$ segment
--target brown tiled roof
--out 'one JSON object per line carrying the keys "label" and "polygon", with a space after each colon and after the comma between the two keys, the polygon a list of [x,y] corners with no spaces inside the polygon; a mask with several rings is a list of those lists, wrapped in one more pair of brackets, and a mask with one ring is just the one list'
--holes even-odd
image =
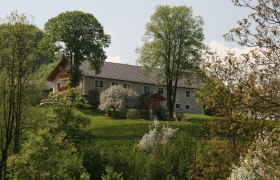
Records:
{"label": "brown tiled roof", "polygon": [[[149,74],[150,75],[145,75],[141,69],[141,66],[130,65],[117,63],[107,62],[105,62],[103,66],[100,74],[95,74],[95,72],[89,68],[89,63],[88,61],[84,61],[81,66],[80,68],[82,71],[84,76],[97,77],[101,78],[119,80],[123,81],[136,82],[148,84],[154,84],[161,85],[163,84],[159,82],[156,77],[157,72],[156,69]],[[189,82],[183,79],[178,80],[178,87],[185,87],[198,89],[199,87],[198,83],[195,82],[190,84]]]}

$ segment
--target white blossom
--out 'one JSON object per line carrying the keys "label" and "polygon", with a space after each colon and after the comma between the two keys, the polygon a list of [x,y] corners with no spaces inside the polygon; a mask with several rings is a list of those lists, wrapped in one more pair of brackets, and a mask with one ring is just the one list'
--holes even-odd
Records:
{"label": "white blossom", "polygon": [[121,86],[113,86],[100,93],[100,102],[99,109],[102,110],[106,110],[110,108],[116,109],[120,109],[125,107],[126,106],[131,107],[135,106],[137,101],[138,95],[136,92],[130,89],[126,89]]}
{"label": "white blossom", "polygon": [[171,138],[175,136],[175,135],[178,130],[177,128],[175,129],[174,129],[170,127],[161,126],[157,120],[154,120],[154,121],[148,133],[144,134],[144,135],[140,141],[137,146],[142,150],[149,152],[157,145],[165,145]]}
{"label": "white blossom", "polygon": [[246,180],[267,179],[276,180],[280,179],[280,142],[279,131],[275,130],[269,133],[264,132],[263,134],[259,136],[255,143],[255,149],[249,149],[245,157],[240,157],[240,166],[234,166],[231,175],[228,179],[231,180]]}

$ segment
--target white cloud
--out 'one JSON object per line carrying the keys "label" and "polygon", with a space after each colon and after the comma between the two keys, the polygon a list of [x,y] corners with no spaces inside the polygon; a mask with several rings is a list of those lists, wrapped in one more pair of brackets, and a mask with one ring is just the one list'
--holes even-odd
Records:
{"label": "white cloud", "polygon": [[234,52],[237,54],[235,55],[240,55],[246,53],[247,53],[253,49],[253,48],[248,47],[244,48],[237,48],[239,47],[234,48],[230,48],[223,44],[223,43],[216,41],[212,41],[207,44],[212,50],[217,52],[219,54],[224,54],[229,51]]}
{"label": "white cloud", "polygon": [[122,63],[121,58],[120,56],[112,56],[108,55],[106,60],[104,61],[108,62],[121,63]]}

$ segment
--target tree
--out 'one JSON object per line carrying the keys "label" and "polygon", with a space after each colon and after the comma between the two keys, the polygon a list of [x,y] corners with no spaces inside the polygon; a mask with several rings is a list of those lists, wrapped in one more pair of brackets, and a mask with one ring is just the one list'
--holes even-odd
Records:
{"label": "tree", "polygon": [[89,90],[88,94],[88,98],[87,99],[89,103],[93,109],[97,109],[100,103],[99,100],[100,102],[99,98],[100,100],[100,90],[96,88],[92,90]]}
{"label": "tree", "polygon": [[23,119],[23,113],[32,103],[29,98],[30,88],[32,85],[32,81],[30,80],[31,68],[35,61],[37,52],[36,48],[41,31],[29,21],[27,17],[16,12],[12,12],[10,16],[8,17],[6,22],[0,26],[0,65],[1,75],[0,79],[1,83],[0,110],[0,145],[1,149],[0,170],[0,179],[5,178],[6,176],[6,164],[12,143],[14,140],[14,153],[19,153],[19,146],[21,130],[21,126]]}
{"label": "tree", "polygon": [[55,115],[53,118],[55,122],[57,125],[55,130],[58,131],[64,131],[68,140],[73,143],[74,141],[77,145],[77,143],[82,143],[85,139],[86,141],[88,136],[89,137],[91,136],[83,130],[89,123],[89,119],[81,115],[75,114],[73,110],[75,108],[83,104],[83,99],[80,95],[78,90],[75,88],[71,88],[65,93],[58,93],[58,92],[51,94],[50,95],[46,101],[50,103],[52,105],[50,105]]}
{"label": "tree", "polygon": [[231,0],[238,7],[250,8],[251,12],[247,17],[239,21],[238,22],[238,27],[231,29],[229,33],[225,34],[225,38],[229,41],[237,42],[239,45],[243,46],[252,47],[251,52],[243,55],[242,60],[243,62],[247,62],[247,67],[250,67],[251,77],[251,81],[243,83],[246,88],[251,91],[250,98],[255,100],[253,102],[260,102],[254,104],[254,108],[261,114],[270,118],[269,116],[280,117],[279,91],[280,89],[279,76],[280,70],[279,65],[280,41],[279,43],[280,35],[280,17],[279,10],[280,4],[278,0]]}
{"label": "tree", "polygon": [[104,33],[103,27],[93,15],[89,13],[85,13],[80,11],[68,11],[63,13],[62,13],[55,17],[48,20],[48,21],[45,25],[45,31],[46,35],[42,44],[42,46],[46,46],[51,47],[53,52],[58,51],[63,53],[69,58],[71,62],[70,77],[71,83],[71,87],[75,87],[78,86],[81,77],[81,73],[79,67],[82,61],[87,60],[89,61],[92,68],[98,73],[99,73],[104,61],[106,58],[105,51],[104,53],[103,48],[108,47],[110,43],[110,36]]}
{"label": "tree", "polygon": [[22,150],[19,154],[12,155],[9,159],[8,164],[10,174],[9,175],[11,179],[79,179],[86,174],[85,168],[83,167],[81,159],[74,144],[69,142],[66,137],[67,136],[65,132],[53,133],[51,128],[49,129],[45,127],[36,134],[35,134],[29,138],[28,142],[24,143]]}
{"label": "tree", "polygon": [[158,6],[150,21],[146,26],[146,32],[144,36],[144,42],[143,47],[137,50],[139,55],[138,62],[143,65],[147,69],[151,69],[155,68],[158,69],[157,77],[165,82],[167,90],[167,103],[169,114],[169,118],[172,120],[173,116],[174,105],[176,100],[176,93],[178,80],[182,78],[191,79],[191,74],[198,66],[201,60],[200,53],[203,47],[203,42],[204,37],[202,28],[203,22],[201,16],[193,17],[191,8],[184,6],[173,7],[167,6]]}
{"label": "tree", "polygon": [[88,176],[82,164],[81,152],[82,146],[89,136],[84,128],[89,124],[89,120],[84,116],[75,114],[73,111],[74,108],[82,104],[82,100],[77,89],[70,89],[65,93],[54,93],[45,101],[50,102],[50,108],[47,109],[53,111],[49,116],[41,117],[40,125],[37,125],[32,131],[28,133],[28,139],[26,140],[20,153],[11,156],[8,162],[8,165],[11,178],[20,179],[77,179]]}
{"label": "tree", "polygon": [[136,92],[130,89],[126,89],[121,86],[111,86],[111,87],[104,91],[100,93],[100,102],[99,109],[102,110],[107,110],[111,108],[115,109],[113,110],[121,109],[127,107],[133,107],[136,105],[138,96]]}

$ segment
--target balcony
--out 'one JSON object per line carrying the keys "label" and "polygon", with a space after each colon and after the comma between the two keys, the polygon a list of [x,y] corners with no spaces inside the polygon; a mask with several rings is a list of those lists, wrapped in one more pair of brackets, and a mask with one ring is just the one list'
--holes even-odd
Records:
{"label": "balcony", "polygon": [[67,90],[67,87],[65,86],[61,87],[58,87],[57,91],[58,89],[58,92],[63,92]]}
{"label": "balcony", "polygon": [[60,73],[59,79],[61,80],[65,80],[69,79],[69,73],[62,73],[61,75]]}

